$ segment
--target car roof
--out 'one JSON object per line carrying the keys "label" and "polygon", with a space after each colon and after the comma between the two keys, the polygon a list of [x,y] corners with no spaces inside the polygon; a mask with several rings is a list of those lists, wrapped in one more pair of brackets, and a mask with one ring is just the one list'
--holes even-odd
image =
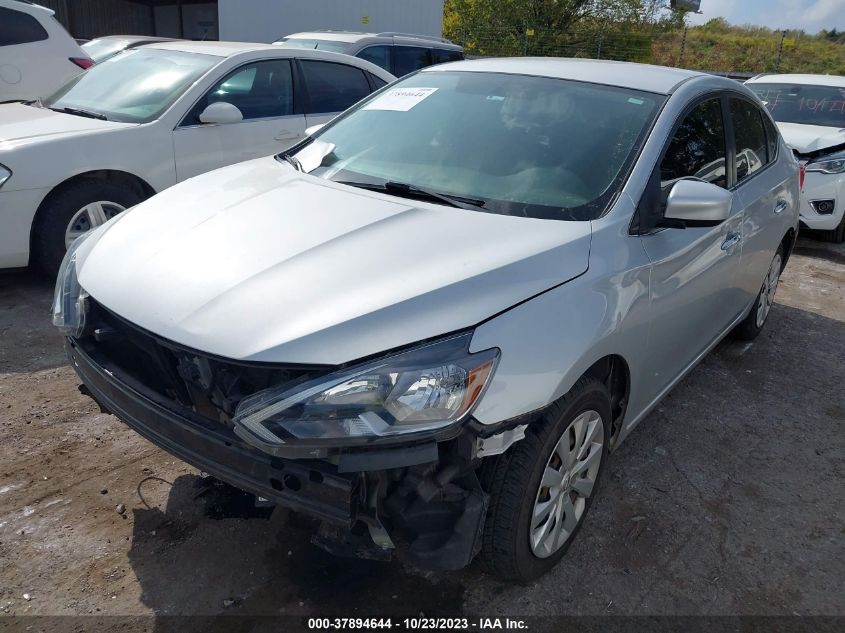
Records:
{"label": "car roof", "polygon": [[281,39],[313,39],[353,43],[367,39],[391,39],[423,42],[431,46],[442,46],[448,48],[461,49],[459,45],[440,37],[427,35],[395,32],[382,32],[378,33],[370,32],[323,30],[324,31],[301,32],[288,35]]}
{"label": "car roof", "polygon": [[202,41],[175,40],[147,44],[146,47],[167,50],[210,55],[221,57],[228,57],[246,52],[264,50],[271,50],[278,51],[280,47],[269,44],[240,42]]}
{"label": "car roof", "polygon": [[769,74],[764,75],[759,75],[749,80],[745,83],[779,83],[797,85],[817,85],[839,87],[845,87],[845,77],[833,75],[809,74]]}
{"label": "car roof", "polygon": [[[545,57],[547,58],[497,58],[466,60],[437,65],[426,68],[420,72],[467,71],[518,74],[573,80],[636,89],[644,91],[665,94],[671,94],[678,85],[690,79],[698,77],[713,77],[703,73],[688,70],[643,64],[602,60]],[[726,83],[736,83],[726,79]]]}
{"label": "car roof", "polygon": [[124,41],[132,43],[142,41],[142,42],[153,43],[176,41],[176,38],[161,37],[142,35],[108,35],[95,38],[89,41],[104,41],[102,40]]}

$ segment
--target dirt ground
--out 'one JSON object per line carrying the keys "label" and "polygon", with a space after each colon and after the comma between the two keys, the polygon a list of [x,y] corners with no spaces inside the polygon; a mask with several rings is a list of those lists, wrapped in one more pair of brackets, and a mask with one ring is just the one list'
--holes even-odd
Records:
{"label": "dirt ground", "polygon": [[245,614],[315,616],[418,615],[473,616],[582,615],[845,615],[845,303],[845,249],[803,237],[786,271],[766,330],[754,344],[722,343],[613,454],[601,494],[565,560],[552,573],[530,586],[510,586],[484,575],[476,565],[457,573],[425,573],[396,561],[389,563],[335,559],[310,545],[307,524],[297,518],[287,523],[204,481],[195,470],[147,442],[77,391],[78,379],[65,361],[59,337],[47,319],[52,287],[28,272],[0,275],[0,615],[100,615]]}

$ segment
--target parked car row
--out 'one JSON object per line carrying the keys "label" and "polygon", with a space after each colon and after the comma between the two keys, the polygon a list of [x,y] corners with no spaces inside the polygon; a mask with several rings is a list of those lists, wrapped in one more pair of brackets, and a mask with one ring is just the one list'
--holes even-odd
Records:
{"label": "parked car row", "polygon": [[257,44],[176,41],[162,42],[130,50],[94,66],[42,101],[0,105],[0,216],[4,225],[0,237],[0,267],[24,266],[33,262],[54,276],[67,247],[76,237],[150,196],[182,180],[222,166],[279,152],[301,140],[310,126],[321,124],[394,79],[388,72],[361,59],[335,53]]}

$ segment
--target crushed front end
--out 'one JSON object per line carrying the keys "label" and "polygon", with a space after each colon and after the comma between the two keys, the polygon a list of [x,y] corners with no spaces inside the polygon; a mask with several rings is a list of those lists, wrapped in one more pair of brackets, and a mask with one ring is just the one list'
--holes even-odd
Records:
{"label": "crushed front end", "polygon": [[474,356],[467,353],[469,334],[434,342],[396,355],[346,367],[276,365],[234,361],[190,350],[145,331],[109,311],[92,298],[84,297],[84,326],[66,339],[67,352],[89,395],[144,437],[199,469],[252,494],[323,521],[312,541],[335,554],[387,559],[398,546],[412,563],[430,569],[456,569],[467,565],[479,550],[488,501],[476,475],[482,456],[501,452],[522,436],[516,423],[491,429],[475,423],[469,415],[495,366],[498,349]]}

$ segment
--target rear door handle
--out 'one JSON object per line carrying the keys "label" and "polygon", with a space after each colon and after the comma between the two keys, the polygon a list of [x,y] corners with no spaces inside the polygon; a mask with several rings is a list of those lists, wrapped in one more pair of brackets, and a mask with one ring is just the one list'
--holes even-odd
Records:
{"label": "rear door handle", "polygon": [[741,241],[742,237],[739,233],[729,233],[726,238],[723,242],[721,246],[721,250],[726,251],[730,249]]}
{"label": "rear door handle", "polygon": [[774,214],[780,214],[788,208],[788,202],[784,199],[778,199],[775,205],[774,210]]}

